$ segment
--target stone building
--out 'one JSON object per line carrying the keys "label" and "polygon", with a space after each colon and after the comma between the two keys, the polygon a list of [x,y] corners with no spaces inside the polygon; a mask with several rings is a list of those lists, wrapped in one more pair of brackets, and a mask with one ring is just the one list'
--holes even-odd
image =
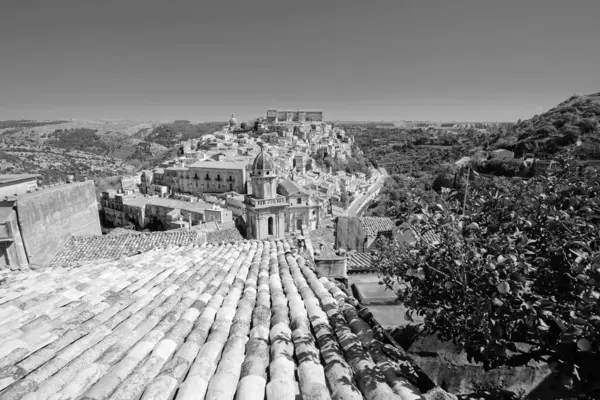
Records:
{"label": "stone building", "polygon": [[[101,203],[106,224],[113,227],[131,226],[140,229],[145,229],[149,224],[159,225],[166,229],[170,229],[183,224],[175,224],[174,221],[184,221],[193,225],[197,225],[203,222],[205,211],[211,208],[210,204],[203,202],[193,202],[157,197],[152,197],[134,194],[130,195],[119,194],[112,191],[103,191]],[[228,214],[231,221],[231,216],[227,213],[221,218],[224,223]]]}
{"label": "stone building", "polygon": [[285,122],[297,122],[301,123],[308,122],[319,122],[323,121],[323,111],[290,110],[281,110],[269,109],[266,113],[266,118],[268,123]]}
{"label": "stone building", "polygon": [[249,239],[257,239],[261,240],[268,237],[283,238],[285,233],[285,214],[288,203],[285,197],[277,194],[277,175],[275,169],[275,165],[271,157],[263,147],[253,162],[251,174],[252,186],[252,194],[246,196],[245,200],[246,220],[246,234]]}
{"label": "stone building", "polygon": [[225,209],[214,204],[212,207],[204,211],[204,222],[216,222],[222,224],[227,222],[231,222],[233,219],[233,213],[231,210]]}
{"label": "stone building", "polygon": [[318,229],[320,225],[320,205],[307,191],[295,182],[288,179],[283,179],[279,184],[277,188],[277,193],[285,197],[288,202],[288,206],[285,211],[286,221],[286,232],[301,231],[303,225],[308,227],[311,230]]}
{"label": "stone building", "polygon": [[145,170],[142,174],[140,189],[141,194],[156,194],[164,192],[164,187],[168,188],[168,192],[197,194],[208,193],[222,193],[232,191],[242,194],[246,193],[247,178],[246,163],[242,161],[211,161],[199,161],[188,166],[179,165],[156,170],[151,172]]}

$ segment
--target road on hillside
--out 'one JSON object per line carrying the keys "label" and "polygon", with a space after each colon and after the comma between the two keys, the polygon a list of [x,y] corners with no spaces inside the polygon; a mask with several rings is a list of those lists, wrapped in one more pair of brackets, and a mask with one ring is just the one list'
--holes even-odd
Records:
{"label": "road on hillside", "polygon": [[381,174],[374,183],[365,194],[359,195],[352,203],[348,209],[347,215],[350,217],[355,217],[360,216],[361,212],[356,213],[363,208],[364,203],[368,201],[369,196],[375,192],[383,187],[385,180],[389,175],[385,169],[381,167],[379,170]]}

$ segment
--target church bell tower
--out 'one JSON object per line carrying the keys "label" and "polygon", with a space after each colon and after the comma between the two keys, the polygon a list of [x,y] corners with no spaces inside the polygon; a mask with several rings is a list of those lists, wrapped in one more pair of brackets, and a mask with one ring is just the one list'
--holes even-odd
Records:
{"label": "church bell tower", "polygon": [[252,195],[247,195],[245,199],[246,211],[247,239],[263,239],[271,237],[280,238],[284,238],[285,228],[285,210],[288,206],[286,198],[276,193],[277,177],[275,169],[275,164],[263,145],[260,152],[254,160],[250,174],[252,183]]}

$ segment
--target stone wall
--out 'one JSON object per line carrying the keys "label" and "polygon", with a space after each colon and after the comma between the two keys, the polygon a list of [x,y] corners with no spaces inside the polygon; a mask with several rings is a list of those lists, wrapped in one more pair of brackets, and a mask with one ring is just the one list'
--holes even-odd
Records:
{"label": "stone wall", "polygon": [[89,235],[101,235],[101,228],[93,181],[88,181],[61,185],[20,197],[17,202],[18,219],[25,248],[30,264],[42,265],[51,261],[54,255],[68,239],[70,236]]}
{"label": "stone wall", "polygon": [[317,275],[320,277],[325,277],[337,279],[347,279],[347,264],[346,257],[342,256],[341,257],[335,256],[323,257],[315,256],[314,261],[316,265]]}
{"label": "stone wall", "polygon": [[423,369],[434,382],[449,392],[457,394],[465,394],[472,393],[474,389],[474,383],[493,383],[497,384],[501,383],[504,389],[516,392],[523,389],[527,394],[550,377],[551,372],[546,364],[533,362],[527,365],[516,367],[502,367],[488,371],[484,370],[481,364],[469,362],[465,353],[449,342],[442,342],[433,336],[426,336],[420,338],[412,344],[408,350],[409,355],[419,367]]}

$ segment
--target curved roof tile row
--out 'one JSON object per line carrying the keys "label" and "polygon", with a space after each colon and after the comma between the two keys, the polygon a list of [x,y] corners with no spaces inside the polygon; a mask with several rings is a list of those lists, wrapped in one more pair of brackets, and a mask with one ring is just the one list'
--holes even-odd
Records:
{"label": "curved roof tile row", "polygon": [[104,259],[108,260],[118,258],[124,256],[129,256],[150,250],[156,247],[166,247],[170,245],[179,246],[198,243],[201,237],[196,230],[188,231],[172,230],[174,231],[156,232],[141,232],[124,235],[72,236],[59,251],[54,257],[50,264],[53,265],[66,265],[81,262]]}
{"label": "curved roof tile row", "polygon": [[297,399],[362,399],[373,400],[430,398],[435,391],[422,395],[409,370],[400,368],[398,358],[389,356],[389,349],[376,339],[376,333],[363,318],[355,300],[326,278],[319,279],[308,262],[292,251],[292,243],[286,240],[242,241],[233,244],[169,247],[113,261],[87,263],[76,269],[54,267],[22,272],[0,286],[0,398],[8,400],[127,399],[157,400],[218,399]]}

